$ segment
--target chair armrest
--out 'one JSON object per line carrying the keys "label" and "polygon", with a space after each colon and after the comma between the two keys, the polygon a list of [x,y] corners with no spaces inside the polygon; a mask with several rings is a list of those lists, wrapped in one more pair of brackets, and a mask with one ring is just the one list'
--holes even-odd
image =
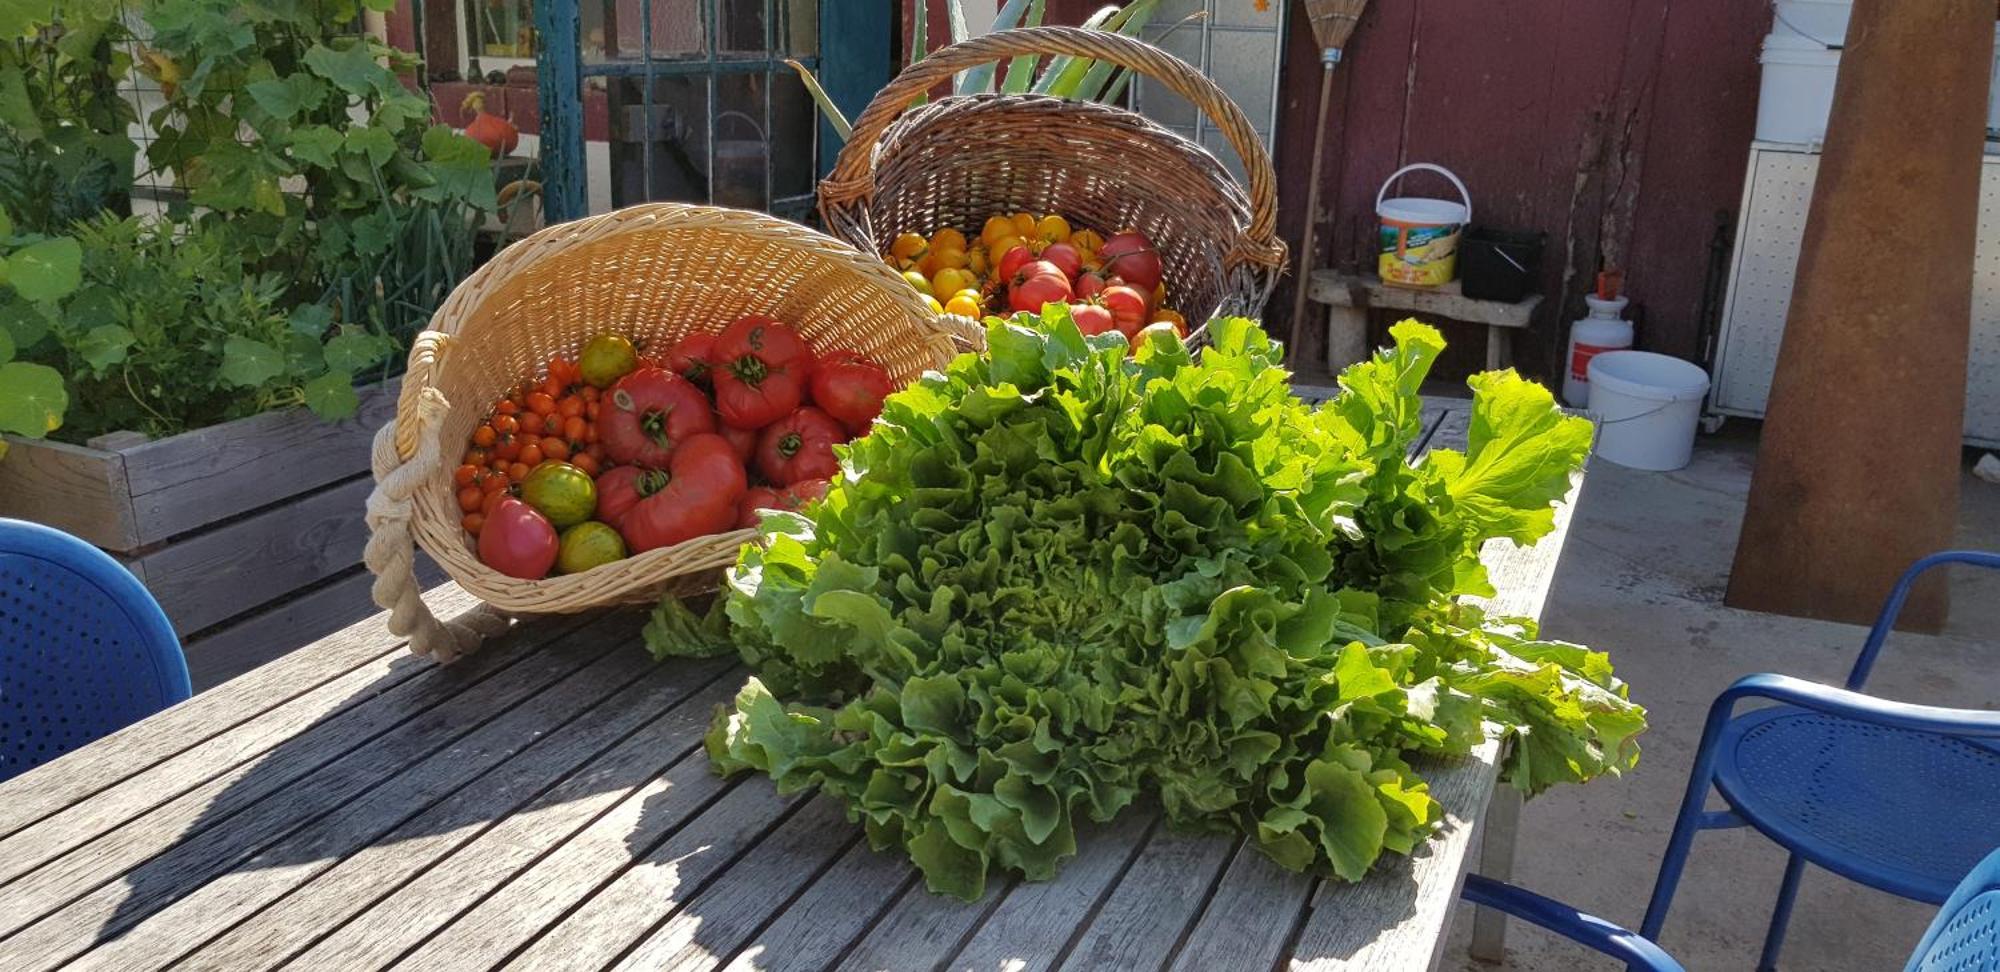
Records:
{"label": "chair armrest", "polygon": [[1684,972],[1684,967],[1652,942],[1618,925],[1578,911],[1560,902],[1476,874],[1466,876],[1462,898],[1477,905],[1494,909],[1553,932],[1605,955],[1625,961],[1631,968],[1654,972]]}
{"label": "chair armrest", "polygon": [[1957,736],[2000,738],[2000,712],[1928,706],[1883,699],[1853,691],[1780,674],[1762,673],[1742,677],[1720,695],[1711,709],[1711,724],[1726,720],[1737,701],[1748,698],[1764,698],[1820,712],[1887,727]]}
{"label": "chair armrest", "polygon": [[1940,551],[1919,559],[1901,575],[1894,585],[1868,635],[1845,684],[1848,689],[1858,691],[1863,688],[1872,668],[1914,585],[1921,575],[1934,568],[1952,564],[1959,564],[2000,571],[2000,553],[1970,550]]}

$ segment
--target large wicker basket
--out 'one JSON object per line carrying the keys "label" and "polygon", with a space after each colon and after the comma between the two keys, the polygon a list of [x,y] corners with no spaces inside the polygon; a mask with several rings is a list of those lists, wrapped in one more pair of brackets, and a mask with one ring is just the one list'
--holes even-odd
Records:
{"label": "large wicker basket", "polygon": [[[483,565],[462,525],[450,473],[470,434],[506,390],[543,371],[550,356],[574,354],[590,337],[611,329],[645,346],[723,327],[744,314],[766,314],[795,325],[816,352],[849,347],[881,363],[902,383],[947,362],[955,349],[922,298],[882,262],[827,236],[762,214],[710,207],[654,203],[547,228],[510,247],[459,285],[412,347],[395,420],[377,434],[372,461],[378,485],[369,501],[367,563],[376,574],[374,599],[391,612],[390,630],[410,637],[412,649],[447,661],[469,651],[513,614],[567,613],[710,588],[753,531],[734,531],[647,552],[581,573],[531,581],[511,578]],[[424,606],[412,573],[412,539],[487,607],[454,621],[441,623]]]}
{"label": "large wicker basket", "polygon": [[[996,32],[941,49],[907,68],[875,97],[858,121],[830,176],[819,186],[820,210],[830,231],[867,252],[883,254],[897,235],[910,230],[927,236],[946,225],[974,232],[992,215],[1012,212],[1055,213],[1107,232],[1136,228],[1152,239],[1163,257],[1170,302],[1196,326],[1218,313],[1259,316],[1285,263],[1286,247],[1276,235],[1275,181],[1267,152],[1239,108],[1217,86],[1186,63],[1149,44],[1114,33],[1065,27],[1041,27]],[[1245,164],[1248,192],[1210,152],[1133,112],[1101,104],[1022,94],[950,96],[905,112],[914,100],[963,69],[1022,55],[1068,55],[1092,58],[1144,74],[1186,99],[1212,119]]]}

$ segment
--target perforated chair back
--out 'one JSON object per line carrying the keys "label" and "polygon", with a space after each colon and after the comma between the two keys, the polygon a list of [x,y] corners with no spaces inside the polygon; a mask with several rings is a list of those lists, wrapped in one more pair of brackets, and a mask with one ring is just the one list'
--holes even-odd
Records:
{"label": "perforated chair back", "polygon": [[0,780],[5,780],[124,727],[191,696],[186,660],[167,617],[145,588],[111,557],[71,535],[36,524],[0,518]]}
{"label": "perforated chair back", "polygon": [[1942,907],[1906,967],[1905,972],[2000,972],[2000,849],[1973,868]]}

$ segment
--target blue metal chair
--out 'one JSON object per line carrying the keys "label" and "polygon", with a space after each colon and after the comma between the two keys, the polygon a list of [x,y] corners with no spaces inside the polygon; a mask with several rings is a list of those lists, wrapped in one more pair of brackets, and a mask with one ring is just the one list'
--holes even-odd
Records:
{"label": "blue metal chair", "polygon": [[[1791,852],[1758,965],[1760,972],[1774,971],[1803,870],[1807,861],[1868,886],[1912,899],[1941,904],[1985,852],[2000,844],[2000,712],[1942,708],[1883,700],[1860,693],[1916,578],[1940,564],[1964,564],[2000,570],[2000,554],[1955,550],[1920,559],[1898,580],[1871,630],[1843,689],[1775,674],[1754,674],[1738,680],[1713,703],[1641,931],[1648,940],[1658,938],[1697,830],[1751,826]],[[1722,811],[1704,809],[1711,785],[1728,806]],[[1778,703],[1736,714],[1737,704],[1752,698]]]}
{"label": "blue metal chair", "polygon": [[36,524],[0,518],[0,780],[5,780],[190,697],[191,688],[185,659],[169,621],[147,590],[111,557],[73,536]]}
{"label": "blue metal chair", "polygon": [[[1993,851],[1958,882],[1905,966],[1905,972],[1993,972],[2000,969],[2000,851]],[[1651,972],[1682,972],[1683,966],[1645,937],[1542,896],[1477,875],[1467,875],[1462,896],[1470,902],[1507,913],[1628,963],[1628,968]]]}

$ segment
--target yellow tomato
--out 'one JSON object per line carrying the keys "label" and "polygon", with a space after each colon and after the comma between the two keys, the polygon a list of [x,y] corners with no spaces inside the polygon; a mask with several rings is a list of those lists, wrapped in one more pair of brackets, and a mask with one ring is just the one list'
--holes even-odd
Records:
{"label": "yellow tomato", "polygon": [[958,316],[977,320],[981,318],[983,310],[975,294],[971,296],[962,292],[943,305],[943,312]]}
{"label": "yellow tomato", "polygon": [[969,271],[965,269],[947,267],[939,270],[931,277],[932,293],[939,295],[953,295],[960,291],[977,285],[977,278]]}
{"label": "yellow tomato", "polygon": [[968,265],[969,257],[966,251],[962,248],[958,248],[941,246],[933,248],[928,255],[934,262],[933,274],[938,270],[949,268],[962,269]]}
{"label": "yellow tomato", "polygon": [[1151,323],[1167,323],[1173,325],[1178,332],[1184,336],[1186,332],[1186,322],[1184,317],[1177,311],[1167,308],[1162,308],[1155,311],[1151,317]]}
{"label": "yellow tomato", "polygon": [[1089,272],[1097,272],[1103,269],[1101,261],[1097,259],[1096,255],[1093,253],[1088,255],[1084,255],[1080,257],[1080,265],[1083,270]]}
{"label": "yellow tomato", "polygon": [[968,297],[976,301],[981,300],[981,292],[975,287],[966,287],[951,294],[950,297],[954,299],[960,297]]}
{"label": "yellow tomato", "polygon": [[1058,215],[1051,214],[1038,219],[1035,234],[1046,243],[1070,242],[1072,236],[1071,228],[1065,219]]}
{"label": "yellow tomato", "polygon": [[986,275],[990,265],[988,258],[988,250],[983,246],[976,246],[968,252],[968,259],[967,268],[976,276],[982,278]]}
{"label": "yellow tomato", "polygon": [[1024,238],[1032,238],[1036,236],[1038,221],[1034,215],[1025,212],[1013,214],[1012,218],[1017,234]]}
{"label": "yellow tomato", "polygon": [[935,248],[952,248],[962,251],[967,248],[967,241],[963,233],[955,228],[948,227],[935,232],[930,239],[930,245]]}
{"label": "yellow tomato", "polygon": [[1164,303],[1166,292],[1163,279],[1156,286],[1152,295],[1152,304],[1157,307]]}
{"label": "yellow tomato", "polygon": [[929,280],[920,272],[912,270],[902,272],[902,277],[921,294],[929,296],[934,293]]}
{"label": "yellow tomato", "polygon": [[981,231],[981,240],[990,246],[996,241],[1007,236],[1015,235],[1016,231],[1014,224],[1008,216],[996,215],[987,219]]}
{"label": "yellow tomato", "polygon": [[928,243],[922,235],[912,232],[907,232],[900,235],[894,240],[890,249],[890,255],[901,258],[916,258],[922,256],[928,247]]}
{"label": "yellow tomato", "polygon": [[1088,228],[1073,231],[1068,242],[1080,251],[1094,253],[1102,248],[1104,239],[1097,231]]}
{"label": "yellow tomato", "polygon": [[940,314],[944,313],[944,307],[937,300],[934,296],[926,295],[925,298],[926,303],[933,314]]}

